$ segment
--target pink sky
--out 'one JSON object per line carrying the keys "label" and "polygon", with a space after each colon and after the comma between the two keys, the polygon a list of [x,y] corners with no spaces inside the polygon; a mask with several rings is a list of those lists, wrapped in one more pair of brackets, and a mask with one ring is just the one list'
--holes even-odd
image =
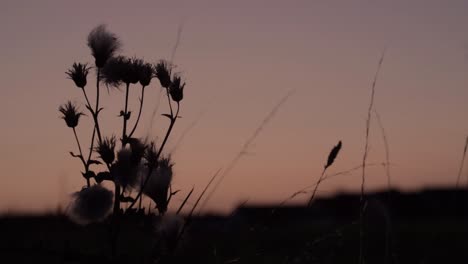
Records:
{"label": "pink sky", "polygon": [[[65,206],[67,195],[80,189],[85,183],[80,174],[80,163],[67,154],[76,150],[73,134],[59,117],[58,106],[69,99],[83,104],[82,94],[64,74],[74,61],[93,62],[85,39],[94,26],[104,23],[123,40],[123,55],[142,57],[154,62],[162,58],[169,59],[180,24],[184,28],[174,61],[188,82],[181,115],[168,146],[170,151],[180,136],[194,121],[198,120],[174,154],[175,168],[174,186],[185,194],[193,185],[198,193],[217,169],[227,166],[274,105],[291,89],[297,89],[261,133],[224,181],[207,206],[209,210],[229,210],[240,202],[277,202],[317,180],[330,150],[339,140],[343,140],[343,149],[329,173],[339,172],[360,164],[363,154],[365,122],[372,80],[382,49],[388,48],[376,89],[375,105],[380,114],[389,140],[392,183],[403,190],[454,184],[468,128],[468,59],[467,2],[435,0],[394,1],[195,1],[44,1],[3,1],[0,5],[0,72],[2,80],[0,146],[0,161],[2,188],[0,195],[0,211],[54,209],[60,203]],[[168,122],[158,115],[153,128],[149,128],[151,116],[160,88],[156,81],[149,89],[141,125],[137,131],[140,136],[161,137]],[[106,136],[120,127],[120,119],[116,117],[122,106],[124,93],[118,91],[104,92],[103,104],[107,106],[102,115]],[[359,172],[325,181],[319,195],[360,188]],[[385,155],[379,127],[373,118],[371,130],[369,162],[385,162]],[[386,187],[385,169],[378,165],[368,169],[367,186],[368,190]],[[84,117],[77,131],[84,142],[90,139],[91,119]],[[133,90],[131,108],[137,110],[137,90]],[[180,202],[177,198],[171,206],[177,207]],[[304,195],[295,201],[306,201]],[[163,103],[159,113],[167,109]]]}

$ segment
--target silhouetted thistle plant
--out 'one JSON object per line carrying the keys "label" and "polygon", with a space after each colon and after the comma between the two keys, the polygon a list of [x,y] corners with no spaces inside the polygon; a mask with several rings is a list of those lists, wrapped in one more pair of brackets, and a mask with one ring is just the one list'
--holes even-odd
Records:
{"label": "silhouetted thistle plant", "polygon": [[[173,174],[172,168],[174,164],[170,157],[162,153],[175,124],[179,113],[185,85],[180,74],[173,74],[173,66],[162,59],[154,65],[136,57],[131,58],[116,54],[121,48],[120,40],[103,25],[99,25],[90,32],[87,39],[87,43],[95,62],[96,87],[95,102],[91,101],[88,95],[88,78],[91,68],[85,63],[74,62],[70,69],[65,72],[67,77],[73,81],[74,85],[82,90],[86,107],[92,117],[94,127],[91,137],[89,151],[85,157],[76,129],[83,113],[79,111],[78,107],[70,101],[60,106],[59,110],[68,127],[72,128],[79,150],[79,154],[69,152],[72,156],[81,160],[84,168],[82,174],[86,180],[86,187],[73,195],[73,200],[69,208],[70,217],[78,222],[86,224],[91,222],[103,220],[112,212],[115,217],[122,212],[121,203],[130,203],[125,211],[129,213],[139,199],[141,209],[141,198],[143,194],[153,200],[162,216],[167,210],[171,196],[177,192],[171,192],[171,185]],[[157,77],[162,87],[166,90],[170,112],[162,114],[170,120],[165,136],[160,145],[140,139],[134,136],[138,126],[143,108],[145,87],[151,86],[153,77]],[[120,90],[121,85],[125,87],[125,96],[122,109],[119,116],[122,121],[121,147],[117,147],[117,137],[113,135],[109,137],[105,137],[100,127],[99,115],[104,108],[100,104],[100,83],[108,87]],[[138,115],[132,126],[128,126],[133,120],[129,106],[129,95],[132,85],[141,86]],[[107,189],[100,184],[105,181],[113,182],[115,188],[113,192]],[[99,166],[99,173],[93,169],[91,165]],[[136,191],[137,195],[132,195],[132,191]]]}

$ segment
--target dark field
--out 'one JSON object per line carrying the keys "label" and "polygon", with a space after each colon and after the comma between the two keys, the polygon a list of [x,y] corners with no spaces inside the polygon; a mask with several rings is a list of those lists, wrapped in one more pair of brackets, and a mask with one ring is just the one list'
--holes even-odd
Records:
{"label": "dark field", "polygon": [[[161,244],[156,229],[159,219],[155,216],[129,215],[121,217],[116,259],[111,259],[110,221],[86,226],[75,225],[64,215],[24,216],[3,216],[0,221],[0,252],[6,263],[153,263],[157,260],[168,263],[357,263],[359,255],[359,195],[339,195],[329,199],[318,199],[311,208],[299,207],[279,207],[253,206],[241,207],[229,216],[203,216],[192,219],[175,254],[165,254],[168,244]],[[369,194],[364,225],[365,263],[468,263],[468,192],[444,189],[405,194],[396,192]]]}

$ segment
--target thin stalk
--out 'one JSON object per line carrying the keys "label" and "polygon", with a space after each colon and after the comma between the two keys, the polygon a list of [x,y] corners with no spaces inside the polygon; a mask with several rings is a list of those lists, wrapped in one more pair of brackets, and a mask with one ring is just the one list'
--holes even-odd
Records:
{"label": "thin stalk", "polygon": [[[169,89],[167,87],[166,89],[166,93],[168,100],[169,107],[170,109],[171,116],[173,116],[173,111],[171,102],[169,93]],[[177,117],[177,114],[176,115]]]}
{"label": "thin stalk", "polygon": [[141,115],[143,106],[144,96],[145,86],[142,86],[140,102],[140,106],[138,116],[133,128],[129,134],[129,136],[127,137],[131,138],[135,131],[138,125]]}
{"label": "thin stalk", "polygon": [[96,86],[97,90],[96,93],[96,103],[94,112],[93,116],[95,123],[95,127],[99,142],[100,144],[102,141],[102,137],[99,125],[98,119],[98,115],[100,111],[99,107],[100,93],[100,68],[98,68],[97,73],[97,79]]}
{"label": "thin stalk", "polygon": [[88,158],[88,163],[89,161],[91,158],[91,157],[93,150],[93,145],[96,133],[96,129],[94,129],[92,135],[91,140],[92,144],[91,144],[89,153]]}
{"label": "thin stalk", "polygon": [[[389,146],[387,136],[379,114],[377,110],[378,109],[374,109],[374,113],[381,131],[382,137],[382,139],[384,143],[385,148],[386,166],[385,165],[387,180],[387,201],[390,205],[391,199],[391,179],[389,163],[390,163],[390,157]],[[385,220],[385,237],[386,241],[385,252],[385,263],[389,263],[390,259],[390,255],[391,237],[392,236],[390,226],[390,222],[388,218],[388,215],[386,215]]]}
{"label": "thin stalk", "polygon": [[365,189],[365,171],[368,152],[369,138],[370,131],[371,113],[374,104],[375,90],[378,75],[380,71],[384,59],[386,48],[384,50],[378,64],[376,72],[374,76],[373,83],[372,82],[370,101],[368,108],[367,115],[365,135],[365,141],[363,157],[362,164],[362,177],[361,181],[360,204],[360,242],[359,263],[361,264],[363,263],[364,231],[364,225],[363,221],[365,209],[364,195]]}
{"label": "thin stalk", "polygon": [[462,173],[464,165],[466,154],[468,146],[468,137],[467,135],[465,142],[465,144],[462,157],[460,164],[460,165],[457,178],[456,185],[456,189],[458,189],[461,178]]}
{"label": "thin stalk", "polygon": [[192,194],[194,190],[194,188],[193,186],[191,190],[188,194],[180,206],[176,213],[177,214],[179,214],[185,205]]}
{"label": "thin stalk", "polygon": [[380,115],[376,109],[374,109],[374,113],[376,117],[378,125],[379,125],[381,131],[382,137],[383,143],[384,141],[385,152],[386,164],[387,164],[386,168],[387,182],[387,188],[390,192],[391,188],[391,178],[390,169],[388,165],[389,163],[390,165],[390,154],[388,140],[387,135],[383,126]]}
{"label": "thin stalk", "polygon": [[122,146],[124,147],[126,143],[126,138],[127,138],[126,134],[127,122],[128,106],[129,90],[129,83],[127,83],[126,86],[125,104],[125,105],[123,117],[123,123],[122,140]]}
{"label": "thin stalk", "polygon": [[[86,173],[88,170],[88,166],[83,157],[83,154],[80,142],[78,137],[76,131],[75,127],[73,127],[73,131],[78,147],[80,155],[80,159],[82,162],[85,168]],[[90,182],[89,178],[86,178],[88,188],[89,186],[90,188]]]}
{"label": "thin stalk", "polygon": [[88,108],[91,113],[93,117],[93,120],[95,124],[92,135],[91,139],[89,155],[88,156],[88,162],[91,158],[91,156],[93,151],[94,143],[96,132],[97,129],[96,128],[97,125],[95,115],[96,117],[96,115],[91,106],[91,104],[89,100],[86,92],[84,88],[82,90],[87,103]]}
{"label": "thin stalk", "polygon": [[323,170],[321,175],[319,179],[315,185],[314,189],[308,203],[308,207],[310,207],[312,203],[318,189],[318,187],[323,180],[324,175],[325,175],[326,170],[326,166]]}
{"label": "thin stalk", "polygon": [[200,201],[211,184],[217,176],[221,170],[222,169],[218,169],[218,170],[212,177],[202,192],[193,206],[182,227],[180,232],[179,233],[175,244],[173,250],[175,250],[183,235],[187,226],[189,225],[194,212],[197,206]]}
{"label": "thin stalk", "polygon": [[[87,103],[88,108],[91,110],[92,110],[90,101],[89,100],[86,92],[84,88],[82,90],[86,101]],[[94,116],[94,111],[92,111],[91,112]]]}
{"label": "thin stalk", "polygon": [[78,136],[77,135],[75,127],[73,127],[73,130],[74,134],[78,147],[80,155],[80,157],[84,165],[87,164],[84,161],[83,155],[81,147]]}
{"label": "thin stalk", "polygon": [[220,176],[218,181],[217,181],[212,189],[207,195],[207,197],[201,205],[202,210],[214,194],[224,179],[231,171],[237,164],[240,160],[240,159],[247,151],[250,146],[254,141],[260,134],[264,129],[266,125],[270,122],[279,110],[295,92],[297,89],[292,89],[278,102],[261,122],[250,137],[247,140],[244,144],[241,149]]}

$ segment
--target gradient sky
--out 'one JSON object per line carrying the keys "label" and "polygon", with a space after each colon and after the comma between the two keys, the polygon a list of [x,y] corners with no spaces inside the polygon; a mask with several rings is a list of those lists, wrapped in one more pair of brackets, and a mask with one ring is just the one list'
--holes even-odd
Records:
{"label": "gradient sky", "polygon": [[[392,183],[403,190],[454,184],[468,128],[468,15],[468,1],[426,0],[360,1],[101,1],[4,1],[0,3],[0,77],[2,89],[0,100],[1,125],[0,134],[0,170],[1,174],[0,211],[49,210],[66,205],[68,196],[86,184],[79,172],[81,168],[79,161],[70,157],[68,151],[77,151],[72,132],[59,117],[58,106],[69,99],[79,102],[84,110],[82,94],[64,74],[74,61],[94,62],[85,41],[89,30],[104,22],[123,42],[122,54],[141,57],[152,62],[170,57],[180,24],[183,29],[175,60],[187,83],[181,115],[167,149],[172,151],[178,138],[191,127],[174,154],[175,170],[174,186],[185,194],[194,185],[198,194],[217,169],[227,166],[275,104],[291,89],[297,90],[276,114],[221,185],[207,206],[209,210],[230,210],[240,202],[277,202],[317,180],[330,150],[341,139],[344,147],[329,172],[334,173],[359,165],[363,156],[365,123],[372,79],[384,46],[387,50],[376,89],[375,106],[380,114],[389,141]],[[161,137],[168,121],[157,115],[151,128],[151,113],[156,106],[161,87],[154,81],[147,94],[142,122],[136,133],[140,136]],[[106,135],[120,130],[121,122],[117,115],[122,106],[124,93],[114,90],[104,94],[103,103],[106,107],[101,117]],[[360,187],[360,171],[323,182],[319,195],[356,190]],[[371,129],[369,163],[385,162],[384,144],[375,117]],[[386,188],[385,170],[381,165],[368,168],[367,189],[372,190]],[[77,131],[84,142],[88,142],[92,130],[90,117],[84,117]],[[139,89],[131,90],[131,109],[136,112]],[[158,113],[167,112],[167,105],[162,103]],[[179,206],[182,195],[171,206]],[[303,195],[296,202],[306,201]],[[463,173],[465,183],[468,173]]]}

